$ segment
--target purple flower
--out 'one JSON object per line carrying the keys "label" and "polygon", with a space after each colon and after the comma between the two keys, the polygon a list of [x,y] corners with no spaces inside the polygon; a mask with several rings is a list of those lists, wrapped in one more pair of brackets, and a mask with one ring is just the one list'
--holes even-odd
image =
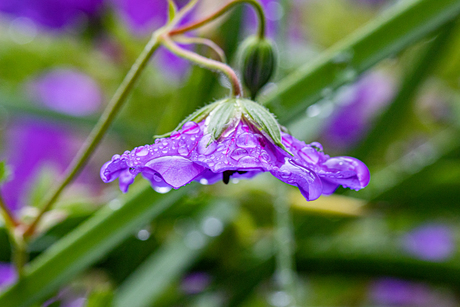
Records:
{"label": "purple flower", "polygon": [[43,105],[53,110],[71,115],[78,116],[90,115],[98,110],[102,101],[102,93],[97,83],[89,76],[78,71],[70,69],[55,69],[41,75],[29,84],[30,96]]}
{"label": "purple flower", "polygon": [[366,186],[371,178],[368,169],[361,161],[348,157],[330,157],[322,152],[320,143],[305,144],[286,133],[281,132],[281,142],[292,155],[274,144],[270,138],[245,117],[233,117],[223,132],[214,142],[209,132],[209,118],[198,123],[190,121],[184,124],[180,130],[173,132],[169,138],[157,139],[154,144],[142,146],[113,157],[110,161],[104,164],[101,170],[101,177],[104,182],[110,182],[118,178],[121,191],[126,192],[138,173],[150,181],[154,189],[161,192],[174,188],[176,189],[193,181],[197,181],[203,184],[212,184],[221,180],[228,184],[230,178],[250,178],[262,172],[269,172],[281,181],[298,187],[307,200],[315,200],[322,194],[332,194],[339,185],[357,190]]}
{"label": "purple flower", "polygon": [[13,265],[9,263],[0,263],[0,289],[2,289],[8,286],[16,281],[17,277],[17,275],[15,269]]}
{"label": "purple flower", "polygon": [[[387,306],[431,306],[427,303],[432,302],[432,294],[430,289],[427,285],[391,278],[382,278],[375,281],[371,286],[370,293],[370,297],[373,303],[375,303]],[[430,305],[433,306],[440,306],[438,305]]]}
{"label": "purple flower", "polygon": [[410,254],[420,259],[430,261],[442,261],[451,257],[455,250],[455,245],[453,235],[451,229],[444,225],[439,225],[433,224],[419,227],[408,233],[403,237],[402,241],[404,250]]}
{"label": "purple flower", "polygon": [[[168,0],[112,0],[113,5],[115,10],[130,32],[137,36],[144,36],[149,35],[155,30],[166,24],[168,11]],[[173,79],[178,79],[185,74],[190,66],[186,60],[179,58],[162,47],[157,52],[154,58],[155,62],[167,76]],[[187,1],[175,1],[179,8]],[[186,16],[181,24],[189,21],[189,17]]]}
{"label": "purple flower", "polygon": [[82,17],[92,17],[98,13],[102,7],[103,0],[0,0],[0,11],[16,17],[25,17],[31,20],[38,25],[54,29],[61,29],[81,22]]}
{"label": "purple flower", "polygon": [[394,85],[392,81],[388,76],[381,73],[375,72],[365,76],[361,79],[344,93],[342,97],[337,97],[340,101],[340,105],[332,116],[323,133],[323,137],[327,144],[340,149],[355,145],[367,132],[371,121],[378,112],[380,110],[391,101],[394,93]]}

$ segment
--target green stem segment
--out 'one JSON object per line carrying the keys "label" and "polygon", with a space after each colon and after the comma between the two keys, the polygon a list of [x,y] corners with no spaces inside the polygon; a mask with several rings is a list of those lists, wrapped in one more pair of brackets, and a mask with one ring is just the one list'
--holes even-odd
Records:
{"label": "green stem segment", "polygon": [[286,196],[287,192],[285,186],[281,185],[280,184],[278,196],[274,203],[275,217],[275,235],[276,257],[276,268],[277,280],[279,284],[280,290],[284,292],[289,298],[289,306],[296,306],[295,281],[295,277],[293,267],[293,245],[294,241],[293,234],[293,227],[290,214],[290,209],[288,204],[286,201]]}
{"label": "green stem segment", "polygon": [[216,19],[220,17],[234,7],[240,4],[245,3],[251,5],[255,9],[258,16],[259,22],[258,31],[258,35],[262,40],[265,36],[266,26],[266,19],[264,10],[262,6],[258,1],[254,0],[234,0],[226,5],[216,12],[209,16],[193,23],[178,28],[170,32],[170,36],[172,36],[185,33],[203,26]]}
{"label": "green stem segment", "polygon": [[186,50],[175,44],[169,36],[165,34],[166,35],[162,35],[160,39],[162,44],[173,53],[194,63],[198,65],[214,71],[218,71],[223,73],[229,80],[231,84],[232,88],[232,95],[235,97],[241,97],[243,93],[242,87],[239,78],[231,67],[225,64],[202,56],[190,51]]}
{"label": "green stem segment", "polygon": [[44,213],[48,211],[58,198],[63,190],[75,177],[86,163],[100,142],[123,105],[132,89],[148,62],[152,55],[160,45],[159,38],[163,30],[155,32],[141,54],[133,65],[104,111],[96,125],[93,129],[83,145],[67,169],[61,181],[51,192],[40,207],[42,208],[39,214],[27,229],[24,235],[27,237],[33,234],[38,223]]}
{"label": "green stem segment", "polygon": [[2,195],[0,195],[0,206],[2,213],[2,215],[5,221],[5,224],[7,228],[11,233],[18,224],[9,208],[6,205],[3,199]]}

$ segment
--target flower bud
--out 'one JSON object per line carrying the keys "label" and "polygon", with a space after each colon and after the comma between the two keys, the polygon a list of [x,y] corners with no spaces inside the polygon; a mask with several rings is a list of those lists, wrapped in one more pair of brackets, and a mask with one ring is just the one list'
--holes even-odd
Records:
{"label": "flower bud", "polygon": [[245,40],[242,45],[240,53],[243,77],[243,81],[245,85],[249,90],[253,99],[264,85],[266,85],[272,76],[275,70],[276,60],[276,55],[274,47],[270,40],[253,36]]}

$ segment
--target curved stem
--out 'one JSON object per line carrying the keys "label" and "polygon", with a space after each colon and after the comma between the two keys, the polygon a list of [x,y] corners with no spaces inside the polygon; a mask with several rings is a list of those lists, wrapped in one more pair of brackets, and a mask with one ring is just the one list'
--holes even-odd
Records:
{"label": "curved stem", "polygon": [[204,45],[208,47],[214,51],[218,56],[220,61],[224,63],[226,63],[226,57],[224,51],[215,43],[212,40],[204,38],[198,37],[188,37],[182,36],[184,37],[175,37],[175,41],[179,43],[186,44],[197,44]]}
{"label": "curved stem", "polygon": [[218,18],[224,14],[237,5],[244,3],[251,5],[256,11],[259,19],[258,35],[261,39],[265,37],[266,19],[264,10],[262,6],[258,1],[254,0],[234,0],[226,5],[216,12],[209,16],[188,25],[185,25],[169,32],[169,35],[172,36],[185,33],[203,26],[208,23]]}
{"label": "curved stem", "polygon": [[119,111],[126,100],[129,94],[152,55],[160,45],[159,41],[159,37],[164,30],[155,32],[141,54],[133,65],[104,111],[99,120],[67,169],[61,181],[51,192],[40,207],[42,208],[40,212],[33,222],[29,226],[23,235],[27,237],[33,234],[38,223],[45,212],[49,210],[64,189],[75,177],[86,163],[100,142]]}
{"label": "curved stem", "polygon": [[18,225],[18,223],[14,217],[14,216],[10,210],[7,206],[3,199],[2,195],[0,193],[0,207],[2,211],[2,214],[4,218],[7,229],[11,231]]}
{"label": "curved stem", "polygon": [[184,49],[174,43],[168,35],[162,35],[161,40],[162,44],[173,53],[190,61],[196,64],[211,70],[222,72],[229,80],[232,86],[232,95],[236,97],[241,97],[243,93],[242,87],[238,77],[234,71],[231,67],[225,64],[202,56],[190,51]]}

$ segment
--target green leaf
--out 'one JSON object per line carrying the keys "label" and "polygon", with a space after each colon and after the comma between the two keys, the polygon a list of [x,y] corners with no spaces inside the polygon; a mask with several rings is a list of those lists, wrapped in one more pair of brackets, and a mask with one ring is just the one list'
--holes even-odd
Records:
{"label": "green leaf", "polygon": [[197,110],[184,119],[173,131],[177,131],[181,129],[184,124],[190,121],[199,122],[203,120],[205,118],[218,106],[221,101],[217,101],[215,102],[207,105]]}
{"label": "green leaf", "polygon": [[9,167],[7,166],[5,161],[0,161],[0,184],[5,182],[8,181],[11,175],[11,171]]}
{"label": "green leaf", "polygon": [[206,247],[219,232],[213,233],[212,227],[223,227],[231,221],[236,215],[238,207],[236,203],[223,200],[214,201],[203,210],[195,220],[196,225],[184,230],[185,234],[180,236],[174,235],[156,252],[151,255],[144,263],[140,265],[136,271],[120,286],[114,299],[114,306],[118,307],[131,306],[129,307],[155,306],[155,303],[169,286],[180,277],[195,260],[198,256],[204,252]]}
{"label": "green leaf", "polygon": [[173,20],[176,15],[176,14],[178,10],[177,6],[173,0],[168,0],[168,20],[171,21]]}
{"label": "green leaf", "polygon": [[91,218],[82,224],[34,260],[25,268],[24,277],[0,295],[0,307],[24,307],[45,298],[82,271],[99,260],[111,250],[132,234],[140,227],[158,216],[182,198],[189,190],[193,189],[193,184],[165,195],[157,193],[146,183],[136,190],[132,189],[123,200],[116,200],[101,209]]}
{"label": "green leaf", "polygon": [[207,126],[207,131],[211,136],[211,142],[218,139],[222,133],[229,125],[233,117],[234,119],[236,106],[235,105],[234,100],[222,100],[218,105],[209,115],[209,123]]}
{"label": "green leaf", "polygon": [[460,12],[460,0],[410,0],[403,1],[391,8],[365,26],[332,47],[281,81],[278,85],[278,90],[274,92],[263,101],[278,117],[283,125],[304,112],[306,108],[321,99],[325,89],[333,90],[351,81],[347,72],[352,71],[355,76],[367,70],[385,58],[393,56],[416,42],[429,35],[446,23],[456,17]]}
{"label": "green leaf", "polygon": [[114,294],[112,289],[96,289],[91,292],[87,299],[85,307],[99,307],[108,306],[106,307],[112,306],[112,303]]}
{"label": "green leaf", "polygon": [[257,103],[247,99],[237,99],[238,103],[246,114],[249,120],[253,121],[264,132],[272,139],[274,143],[289,153],[285,146],[282,144],[280,127],[274,115],[270,113],[268,109],[261,105]]}

